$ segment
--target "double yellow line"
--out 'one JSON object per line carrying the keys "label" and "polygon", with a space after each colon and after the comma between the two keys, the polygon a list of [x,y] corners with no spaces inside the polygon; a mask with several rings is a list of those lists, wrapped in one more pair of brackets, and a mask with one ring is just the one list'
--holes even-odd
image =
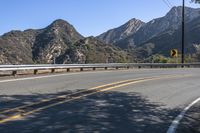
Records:
{"label": "double yellow line", "polygon": [[[44,99],[40,101],[33,104],[21,106],[14,108],[2,111],[1,113],[0,111],[0,115],[3,114],[11,112],[15,112],[13,115],[0,119],[0,124],[2,124],[10,121],[17,120],[29,115],[33,114],[33,113],[41,111],[54,106],[69,102],[75,100],[98,93],[111,90],[122,87],[127,86],[133,84],[139,83],[147,81],[163,79],[170,78],[185,77],[190,75],[166,75],[164,76],[155,77],[151,77],[132,79],[115,82],[112,83],[99,86],[88,89],[83,90],[78,92],[66,95],[62,95],[58,96],[55,98],[48,99]],[[29,107],[35,105],[36,105],[47,102],[52,100],[61,99],[59,98],[63,98],[63,100],[55,103],[44,106],[27,111],[23,110],[23,108]],[[80,94],[80,95],[79,95],[69,98],[71,96],[76,94]],[[89,93],[83,93],[85,92],[87,92]],[[81,95],[81,94],[82,93],[84,94]],[[92,91],[90,92],[87,91]],[[65,99],[66,97],[66,101]]]}

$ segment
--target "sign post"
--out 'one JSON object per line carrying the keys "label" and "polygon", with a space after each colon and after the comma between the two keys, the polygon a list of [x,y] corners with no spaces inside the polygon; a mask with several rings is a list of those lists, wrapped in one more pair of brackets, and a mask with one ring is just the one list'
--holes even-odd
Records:
{"label": "sign post", "polygon": [[182,64],[185,63],[185,0],[183,0],[182,13],[182,45],[181,52],[182,50],[181,58],[181,62]]}

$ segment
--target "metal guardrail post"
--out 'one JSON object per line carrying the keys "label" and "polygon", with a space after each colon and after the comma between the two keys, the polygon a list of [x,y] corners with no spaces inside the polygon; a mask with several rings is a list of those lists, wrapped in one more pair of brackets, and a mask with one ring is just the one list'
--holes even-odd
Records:
{"label": "metal guardrail post", "polygon": [[14,76],[17,75],[18,71],[25,71],[29,70],[33,71],[34,74],[38,74],[38,71],[41,70],[48,70],[52,73],[54,73],[56,69],[66,69],[67,73],[68,71],[69,73],[70,69],[80,69],[80,71],[83,71],[84,68],[89,68],[93,70],[97,70],[95,69],[100,68],[107,70],[109,68],[115,69],[124,68],[130,69],[131,68],[138,68],[140,69],[144,67],[145,68],[182,68],[182,67],[187,68],[200,68],[200,63],[198,62],[196,63],[187,63],[183,64],[179,63],[142,63],[118,63],[102,64],[104,63],[96,64],[55,64],[53,65],[49,64],[31,65],[0,65],[0,71],[3,72],[12,72],[10,73]]}
{"label": "metal guardrail post", "polygon": [[70,68],[67,68],[67,72],[70,72]]}
{"label": "metal guardrail post", "polygon": [[34,71],[34,75],[35,75],[39,72],[38,71],[36,68]]}
{"label": "metal guardrail post", "polygon": [[55,71],[54,67],[52,70],[51,68],[51,73],[54,73]]}
{"label": "metal guardrail post", "polygon": [[12,71],[12,75],[15,76],[17,75],[17,71]]}

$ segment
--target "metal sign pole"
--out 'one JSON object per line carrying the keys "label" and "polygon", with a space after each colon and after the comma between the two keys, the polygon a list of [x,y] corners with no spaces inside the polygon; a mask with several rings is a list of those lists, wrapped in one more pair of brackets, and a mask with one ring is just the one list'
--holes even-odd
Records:
{"label": "metal sign pole", "polygon": [[182,13],[182,55],[181,62],[182,64],[185,62],[185,58],[184,60],[185,56],[185,49],[184,51],[185,47],[185,0],[183,0]]}

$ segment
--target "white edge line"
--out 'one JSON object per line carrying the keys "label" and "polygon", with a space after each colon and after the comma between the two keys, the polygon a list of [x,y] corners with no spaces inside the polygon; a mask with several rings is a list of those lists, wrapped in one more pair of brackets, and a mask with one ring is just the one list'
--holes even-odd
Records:
{"label": "white edge line", "polygon": [[186,107],[175,119],[170,126],[167,132],[168,133],[175,133],[178,126],[180,122],[183,118],[187,111],[194,105],[200,101],[200,97],[198,98]]}
{"label": "white edge line", "polygon": [[[12,82],[16,81],[20,81],[29,80],[36,79],[49,78],[54,77],[65,76],[70,75],[68,76],[73,75],[84,74],[97,73],[101,73],[114,72],[112,70],[110,71],[97,71],[83,72],[77,72],[71,73],[57,74],[52,75],[40,76],[34,77],[20,78],[14,79],[0,80],[0,83]],[[118,72],[123,71],[128,71],[126,70],[118,70]]]}
{"label": "white edge line", "polygon": [[[47,78],[54,77],[63,76],[70,75],[68,76],[73,75],[83,74],[94,73],[99,73],[103,71],[96,71],[97,72],[78,72],[69,74],[69,73],[62,74],[50,75],[43,76],[31,77],[24,78],[12,79],[4,80],[0,80],[0,83],[10,82],[19,81],[27,80],[38,79]],[[104,71],[105,72],[112,72],[110,71]]]}

